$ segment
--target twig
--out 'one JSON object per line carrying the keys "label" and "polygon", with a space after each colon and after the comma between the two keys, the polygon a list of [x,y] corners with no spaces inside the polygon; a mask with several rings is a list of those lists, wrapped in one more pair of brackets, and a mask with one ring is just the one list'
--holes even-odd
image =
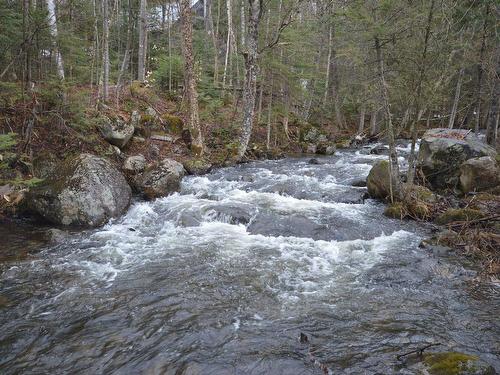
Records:
{"label": "twig", "polygon": [[403,354],[397,355],[397,360],[399,360],[403,357],[407,356],[411,354],[418,353],[418,354],[420,357],[423,353],[423,351],[431,347],[441,345],[441,343],[432,343],[420,348],[418,348],[416,349]]}
{"label": "twig", "polygon": [[451,227],[461,227],[467,225],[474,224],[482,222],[491,220],[495,221],[495,220],[500,218],[500,214],[496,214],[498,215],[493,215],[486,217],[478,219],[467,221],[457,221],[453,223],[453,222],[448,225]]}

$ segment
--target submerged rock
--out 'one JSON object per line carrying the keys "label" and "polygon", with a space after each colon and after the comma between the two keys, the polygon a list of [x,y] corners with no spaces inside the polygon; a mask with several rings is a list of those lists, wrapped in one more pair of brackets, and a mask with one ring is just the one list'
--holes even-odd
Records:
{"label": "submerged rock", "polygon": [[27,199],[28,208],[51,222],[62,225],[79,225],[95,227],[103,224],[111,218],[116,217],[124,213],[130,203],[131,195],[131,190],[124,177],[110,162],[102,158],[88,154],[83,154],[70,158],[59,164],[53,174],[29,192]]}
{"label": "submerged rock", "polygon": [[162,161],[147,167],[143,174],[137,176],[134,180],[136,190],[144,195],[147,199],[152,199],[166,196],[179,190],[180,188],[180,183],[186,172],[182,164],[171,159],[163,159]]}
{"label": "submerged rock", "polygon": [[496,160],[489,156],[486,156],[478,158],[473,158],[466,161],[460,166],[460,189],[465,193],[475,191],[484,191],[497,186],[500,182],[500,170],[496,162]]}
{"label": "submerged rock", "polygon": [[477,356],[456,352],[442,352],[440,353],[425,353],[423,357],[423,362],[426,368],[427,373],[431,375],[495,375],[496,372],[492,366],[481,360]]}
{"label": "submerged rock", "polygon": [[460,171],[460,167],[464,161],[475,157],[490,156],[494,158],[496,154],[495,150],[481,141],[472,132],[465,130],[460,130],[436,128],[426,131],[422,138],[419,150],[417,165],[422,171],[426,179],[432,187],[438,189],[455,188],[458,182]]}

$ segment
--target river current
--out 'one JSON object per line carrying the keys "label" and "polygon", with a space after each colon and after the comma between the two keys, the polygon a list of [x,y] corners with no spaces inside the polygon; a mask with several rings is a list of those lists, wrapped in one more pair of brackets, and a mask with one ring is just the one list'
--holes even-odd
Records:
{"label": "river current", "polygon": [[[388,156],[368,154],[368,149],[339,151],[335,156],[319,158],[320,164],[310,164],[305,157],[256,162],[220,169],[206,176],[184,178],[181,192],[152,202],[135,202],[126,215],[98,229],[75,233],[57,244],[47,245],[25,257],[0,262],[0,372],[4,374],[259,374],[361,374],[412,374],[412,369],[396,359],[397,355],[430,343],[441,343],[439,349],[477,354],[500,371],[499,286],[477,280],[477,270],[452,253],[422,249],[417,245],[432,229],[420,223],[385,218],[382,203],[362,197],[367,188],[352,186],[365,179],[373,163]],[[301,332],[308,337],[307,343],[298,341]],[[404,145],[398,149],[403,156],[409,149]]]}

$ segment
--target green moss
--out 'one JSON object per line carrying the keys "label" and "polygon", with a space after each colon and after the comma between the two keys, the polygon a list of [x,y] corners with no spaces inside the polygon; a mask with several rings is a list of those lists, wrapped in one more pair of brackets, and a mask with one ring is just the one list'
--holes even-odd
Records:
{"label": "green moss", "polygon": [[180,117],[174,115],[168,114],[162,114],[162,119],[170,132],[174,134],[180,135],[182,132],[184,126],[183,121]]}
{"label": "green moss", "polygon": [[396,202],[396,203],[388,205],[384,211],[384,215],[388,217],[399,219],[403,219],[406,215],[406,210],[404,206],[401,202]]}
{"label": "green moss", "polygon": [[435,222],[440,225],[444,225],[452,222],[459,221],[467,221],[479,219],[483,218],[485,215],[481,211],[469,208],[465,208],[463,209],[449,209],[442,214],[436,218]]}
{"label": "green moss", "polygon": [[458,375],[462,374],[464,370],[471,370],[471,362],[477,361],[478,357],[466,354],[454,352],[446,352],[444,353],[429,353],[424,356],[424,363],[428,366],[430,375]]}

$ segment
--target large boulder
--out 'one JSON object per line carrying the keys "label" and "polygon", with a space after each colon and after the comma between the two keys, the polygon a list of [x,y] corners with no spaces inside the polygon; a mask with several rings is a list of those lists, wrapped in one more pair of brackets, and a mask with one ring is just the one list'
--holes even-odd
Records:
{"label": "large boulder", "polygon": [[422,138],[419,151],[417,165],[422,171],[426,179],[432,187],[438,189],[455,188],[458,182],[460,173],[460,167],[464,161],[473,158],[485,156],[490,156],[495,158],[496,152],[493,148],[487,145],[477,138],[474,134],[467,130],[460,130],[437,128],[426,131]]}
{"label": "large boulder", "polygon": [[473,191],[483,191],[497,186],[500,182],[500,170],[495,160],[490,155],[478,158],[473,158],[466,161],[461,165],[460,172],[460,188],[465,193]]}
{"label": "large boulder", "polygon": [[389,162],[386,160],[381,160],[376,163],[371,169],[367,178],[366,183],[369,195],[373,198],[384,199],[390,196],[390,183]]}
{"label": "large boulder", "polygon": [[27,197],[27,204],[29,208],[51,222],[62,225],[78,225],[94,227],[103,224],[111,218],[123,214],[129,205],[131,198],[131,190],[124,177],[110,162],[102,158],[88,154],[82,154],[76,157],[70,158],[60,163],[51,175],[45,180],[30,191]]}
{"label": "large boulder", "polygon": [[148,199],[152,199],[166,196],[180,189],[180,183],[186,172],[182,164],[176,161],[169,159],[164,159],[159,162],[147,167],[143,174],[138,175],[134,180],[135,182],[134,186],[136,190],[144,195]]}
{"label": "large boulder", "polygon": [[122,148],[127,144],[132,137],[134,133],[134,127],[132,123],[128,123],[121,118],[117,117],[111,120],[109,117],[103,117],[100,122],[99,128],[105,140],[111,144],[116,146]]}
{"label": "large boulder", "polygon": [[206,174],[210,172],[212,168],[212,164],[207,161],[199,159],[190,159],[183,162],[183,165],[186,171],[191,175],[202,175]]}

